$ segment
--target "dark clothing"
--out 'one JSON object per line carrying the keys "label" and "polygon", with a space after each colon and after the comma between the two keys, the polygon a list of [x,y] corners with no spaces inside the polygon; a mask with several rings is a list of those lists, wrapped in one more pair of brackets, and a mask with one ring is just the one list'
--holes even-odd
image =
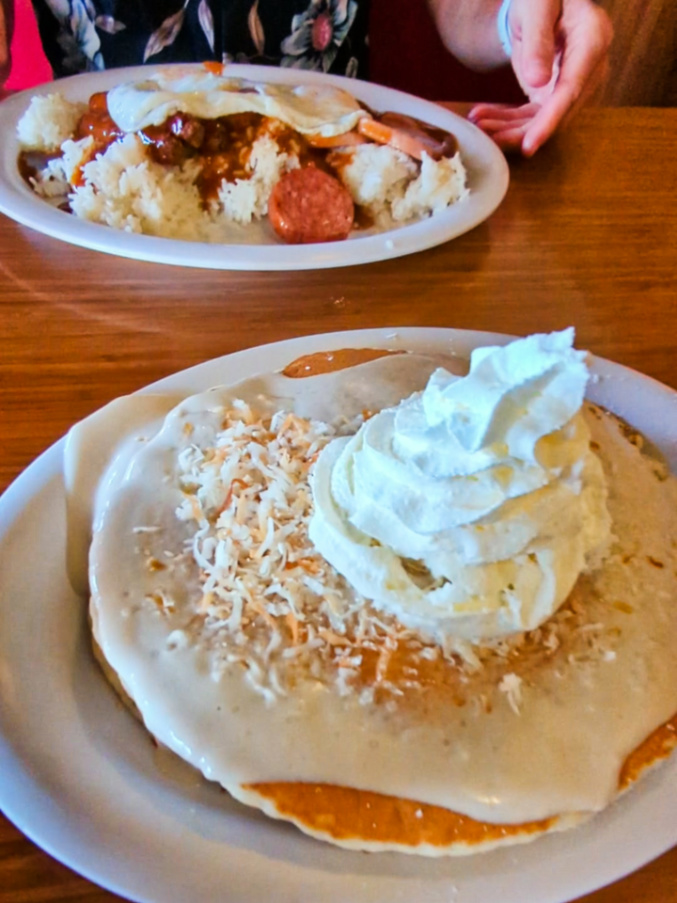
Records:
{"label": "dark clothing", "polygon": [[366,78],[367,50],[368,0],[33,0],[45,52],[57,77],[88,71],[149,63],[218,61],[264,64],[315,70]]}

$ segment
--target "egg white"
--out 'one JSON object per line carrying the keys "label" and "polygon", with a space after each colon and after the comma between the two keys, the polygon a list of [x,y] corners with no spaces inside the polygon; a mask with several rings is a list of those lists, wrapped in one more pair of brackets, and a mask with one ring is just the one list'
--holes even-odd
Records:
{"label": "egg white", "polygon": [[133,132],[161,124],[169,117],[179,112],[188,113],[198,118],[209,119],[247,112],[253,112],[279,119],[302,134],[332,137],[352,130],[360,118],[369,115],[349,93],[333,86],[271,84],[224,76],[204,70],[186,69],[157,71],[141,82],[122,84],[108,92],[108,110],[116,125],[125,132]]}

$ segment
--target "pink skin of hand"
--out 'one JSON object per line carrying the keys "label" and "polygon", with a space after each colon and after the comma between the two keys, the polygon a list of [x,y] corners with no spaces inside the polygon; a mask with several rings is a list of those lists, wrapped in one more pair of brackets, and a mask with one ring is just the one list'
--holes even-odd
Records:
{"label": "pink skin of hand", "polygon": [[482,103],[470,110],[469,118],[485,131],[505,150],[521,150],[525,156],[531,156],[544,144],[562,122],[566,120],[587,101],[604,82],[608,67],[608,52],[612,36],[612,26],[606,13],[589,0],[512,0],[508,18],[513,48],[511,62],[517,78],[529,102],[520,107]]}

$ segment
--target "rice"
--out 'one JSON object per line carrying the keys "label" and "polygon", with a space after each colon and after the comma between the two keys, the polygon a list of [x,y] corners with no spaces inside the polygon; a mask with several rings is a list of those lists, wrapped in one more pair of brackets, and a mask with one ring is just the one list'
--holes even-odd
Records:
{"label": "rice", "polygon": [[280,151],[278,145],[270,135],[265,134],[255,140],[247,167],[252,174],[249,179],[236,179],[234,183],[223,181],[218,193],[218,199],[222,206],[225,217],[237,223],[248,224],[255,218],[261,218],[267,214],[269,197],[275,184],[286,171],[299,166],[298,156]]}
{"label": "rice", "polygon": [[210,219],[201,207],[201,198],[195,183],[200,168],[190,160],[180,167],[167,167],[152,160],[146,153],[144,145],[136,135],[130,134],[110,145],[106,152],[86,164],[83,169],[84,185],[75,188],[69,196],[72,211],[79,217],[129,232],[198,241],[209,239]]}
{"label": "rice", "polygon": [[435,161],[424,154],[420,173],[416,179],[408,185],[402,198],[394,198],[392,204],[392,214],[395,222],[403,222],[415,218],[420,218],[437,213],[466,196],[468,192],[465,181],[465,171],[458,152],[454,157]]}
{"label": "rice", "polygon": [[[221,182],[215,197],[205,204],[198,188],[201,165],[192,158],[179,165],[168,165],[154,161],[141,139],[131,132],[92,159],[92,139],[73,140],[77,123],[87,105],[70,102],[57,93],[34,98],[16,127],[22,148],[52,153],[61,150],[62,156],[48,161],[32,182],[35,192],[49,201],[68,200],[72,213],[83,219],[133,233],[195,241],[223,242],[225,229],[244,227],[267,216],[270,193],[283,174],[300,165],[297,154],[283,150],[276,141],[274,128],[259,135],[254,142],[246,167],[250,177]],[[338,164],[337,173],[355,202],[368,211],[377,229],[385,229],[438,213],[467,194],[464,168],[459,155],[437,161],[425,156],[422,165],[392,147],[370,143],[332,153]]]}
{"label": "rice", "polygon": [[61,145],[61,156],[48,160],[44,169],[40,171],[33,181],[33,186],[36,193],[47,199],[53,198],[58,200],[67,197],[71,189],[71,185],[76,179],[78,169],[91,155],[93,143],[92,137],[76,141],[67,138]]}
{"label": "rice", "polygon": [[378,225],[385,227],[392,223],[392,204],[404,196],[407,184],[415,177],[418,171],[417,165],[409,156],[388,146],[382,145],[365,144],[342,154],[351,158],[350,164],[340,168],[341,178],[356,203],[366,207]]}
{"label": "rice", "polygon": [[29,108],[18,123],[17,132],[20,143],[26,148],[50,152],[58,151],[65,140],[72,137],[80,117],[87,110],[87,104],[70,102],[58,93],[36,96],[32,98]]}

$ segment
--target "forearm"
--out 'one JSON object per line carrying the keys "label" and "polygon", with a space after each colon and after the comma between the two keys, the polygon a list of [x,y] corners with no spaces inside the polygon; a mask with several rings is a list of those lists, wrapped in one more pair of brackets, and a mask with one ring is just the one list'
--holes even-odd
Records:
{"label": "forearm", "polygon": [[0,86],[5,81],[9,73],[10,65],[10,50],[11,38],[13,30],[13,0],[0,0]]}
{"label": "forearm", "polygon": [[501,0],[427,0],[441,38],[446,47],[456,58],[469,67],[481,71],[504,65],[508,60],[499,40],[496,22]]}

